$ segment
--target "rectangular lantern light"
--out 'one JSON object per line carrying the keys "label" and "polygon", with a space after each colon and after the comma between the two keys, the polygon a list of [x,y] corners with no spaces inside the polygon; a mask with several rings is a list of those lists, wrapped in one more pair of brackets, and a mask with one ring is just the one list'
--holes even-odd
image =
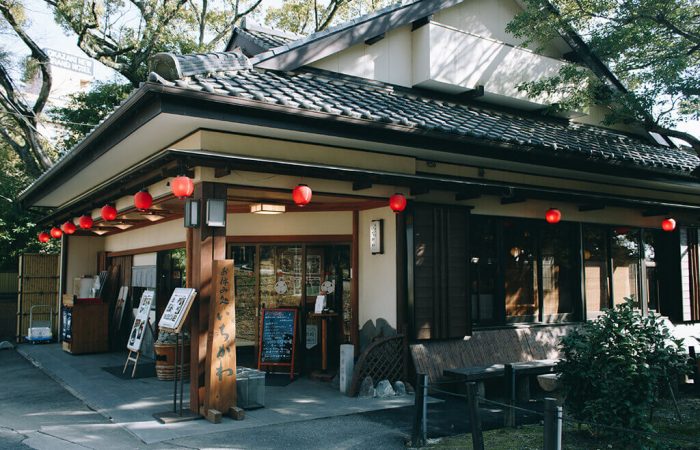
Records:
{"label": "rectangular lantern light", "polygon": [[198,228],[200,225],[200,202],[197,200],[187,199],[185,203],[184,226],[190,228]]}
{"label": "rectangular lantern light", "polygon": [[206,221],[207,225],[211,227],[226,227],[226,199],[207,199]]}
{"label": "rectangular lantern light", "polygon": [[250,212],[258,214],[280,214],[286,211],[285,205],[275,204],[258,203],[250,206]]}

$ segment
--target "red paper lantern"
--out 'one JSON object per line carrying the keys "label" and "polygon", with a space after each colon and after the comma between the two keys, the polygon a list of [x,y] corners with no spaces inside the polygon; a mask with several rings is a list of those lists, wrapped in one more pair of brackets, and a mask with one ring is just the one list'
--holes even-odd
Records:
{"label": "red paper lantern", "polygon": [[392,210],[396,213],[403,212],[407,205],[407,201],[404,195],[400,194],[401,193],[396,193],[390,197],[389,201],[389,205]]}
{"label": "red paper lantern", "polygon": [[676,221],[672,218],[667,218],[663,220],[661,225],[663,230],[669,232],[675,230],[676,226]]}
{"label": "red paper lantern", "polygon": [[153,199],[149,192],[144,190],[137,192],[134,196],[134,204],[137,209],[142,210],[146,210],[150,208],[153,203]]}
{"label": "red paper lantern", "polygon": [[85,229],[91,229],[94,223],[93,218],[89,215],[84,215],[79,218],[79,224],[80,228]]}
{"label": "red paper lantern", "polygon": [[307,185],[303,184],[299,184],[293,189],[292,196],[294,201],[296,205],[302,207],[310,203],[312,196],[312,190]]}
{"label": "red paper lantern", "polygon": [[181,199],[188,197],[192,195],[194,191],[194,181],[188,177],[183,175],[181,175],[174,178],[170,183],[172,194]]}
{"label": "red paper lantern", "polygon": [[110,205],[104,205],[101,210],[101,214],[102,218],[106,221],[112,221],[116,219],[117,215],[117,211],[115,207]]}
{"label": "red paper lantern", "polygon": [[63,234],[63,233],[60,228],[56,227],[52,227],[50,231],[50,234],[52,238],[59,239]]}
{"label": "red paper lantern", "polygon": [[38,238],[39,242],[44,243],[45,243],[49,242],[50,238],[50,237],[49,233],[45,232],[41,232],[38,234]]}
{"label": "red paper lantern", "polygon": [[74,234],[76,230],[76,228],[75,224],[71,221],[66,221],[61,227],[61,229],[65,234],[70,235]]}
{"label": "red paper lantern", "polygon": [[556,224],[560,221],[562,216],[561,211],[555,208],[550,208],[546,213],[545,215],[545,219],[548,223],[552,224]]}

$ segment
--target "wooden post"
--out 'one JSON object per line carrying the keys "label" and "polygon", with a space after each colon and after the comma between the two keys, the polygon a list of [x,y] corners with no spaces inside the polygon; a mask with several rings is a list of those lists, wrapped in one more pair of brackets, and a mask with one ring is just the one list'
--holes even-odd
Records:
{"label": "wooden post", "polygon": [[352,273],[351,280],[351,289],[350,298],[351,307],[350,336],[351,342],[354,346],[356,357],[360,352],[359,331],[359,245],[359,211],[353,210],[353,233],[351,253],[351,269]]}
{"label": "wooden post", "polygon": [[506,402],[509,406],[505,412],[505,425],[509,427],[515,427],[516,423],[515,412],[513,406],[515,406],[516,386],[515,373],[512,364],[505,364],[504,369],[504,376],[505,388]]}
{"label": "wooden post", "polygon": [[693,380],[693,387],[696,392],[700,392],[700,367],[698,364],[698,359],[696,353],[695,346],[689,346],[689,356],[692,361],[692,374],[691,376]]}
{"label": "wooden post", "polygon": [[424,390],[424,386],[427,386],[427,376],[424,374],[418,374],[417,377],[415,389],[415,412],[411,443],[413,447],[425,444],[424,435],[425,437],[424,423],[425,405]]}
{"label": "wooden post", "polygon": [[213,261],[217,259],[221,260],[225,259],[226,241],[226,227],[208,227],[204,219],[206,208],[206,200],[211,199],[226,199],[227,185],[206,182],[195,184],[193,199],[200,202],[200,215],[202,222],[200,226],[187,233],[187,240],[186,247],[192,251],[191,264],[191,273],[187,274],[188,283],[189,287],[196,289],[198,294],[194,304],[190,311],[191,346],[190,375],[190,408],[193,413],[200,413],[200,406],[204,406],[204,396],[200,396],[200,390],[205,393],[205,369],[209,320],[209,306],[212,293],[213,270]]}
{"label": "wooden post", "polygon": [[561,450],[562,446],[562,407],[557,405],[556,399],[552,398],[545,398],[544,403],[544,450]]}
{"label": "wooden post", "polygon": [[207,345],[205,377],[205,397],[204,401],[205,411],[211,410],[226,411],[236,406],[236,355],[235,338],[236,334],[235,319],[234,274],[234,260],[215,260],[213,265],[214,279],[209,315],[209,328]]}
{"label": "wooden post", "polygon": [[472,437],[472,445],[474,450],[484,450],[484,444],[480,416],[478,407],[477,388],[477,384],[473,382],[466,383],[468,404]]}

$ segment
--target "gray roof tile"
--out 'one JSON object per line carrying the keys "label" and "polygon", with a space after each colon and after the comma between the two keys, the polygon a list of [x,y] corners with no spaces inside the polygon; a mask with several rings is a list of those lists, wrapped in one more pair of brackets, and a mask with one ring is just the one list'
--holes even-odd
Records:
{"label": "gray roof tile", "polygon": [[[700,165],[700,158],[693,151],[661,146],[608,129],[583,124],[539,118],[492,110],[487,107],[436,100],[414,90],[313,69],[303,69],[297,72],[268,71],[246,68],[241,63],[236,71],[211,72],[206,78],[198,76],[174,82],[181,88],[212,91],[222,95],[240,96],[258,101],[323,112],[331,116],[346,116],[381,123],[401,124],[406,127],[504,143],[518,143],[520,150],[529,151],[534,147],[557,155],[565,154],[589,160],[647,168],[687,175]],[[148,79],[164,84],[169,82],[155,74]]]}

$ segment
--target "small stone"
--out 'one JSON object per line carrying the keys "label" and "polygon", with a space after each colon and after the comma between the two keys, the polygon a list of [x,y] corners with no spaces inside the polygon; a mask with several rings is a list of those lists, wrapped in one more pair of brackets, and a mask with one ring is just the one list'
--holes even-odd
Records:
{"label": "small stone", "polygon": [[0,350],[9,350],[14,349],[14,348],[13,344],[8,341],[4,341],[0,342]]}
{"label": "small stone", "polygon": [[395,392],[396,395],[405,395],[407,392],[405,384],[401,381],[399,380],[394,383],[393,388]]}
{"label": "small stone", "polygon": [[390,397],[396,395],[394,390],[391,384],[388,380],[381,380],[377,385],[377,397],[382,398]]}
{"label": "small stone", "polygon": [[403,383],[405,384],[406,393],[409,394],[413,394],[415,391],[413,387],[413,386],[408,382]]}
{"label": "small stone", "polygon": [[374,397],[374,390],[372,377],[368,376],[363,379],[360,387],[359,394],[357,394],[361,397]]}

